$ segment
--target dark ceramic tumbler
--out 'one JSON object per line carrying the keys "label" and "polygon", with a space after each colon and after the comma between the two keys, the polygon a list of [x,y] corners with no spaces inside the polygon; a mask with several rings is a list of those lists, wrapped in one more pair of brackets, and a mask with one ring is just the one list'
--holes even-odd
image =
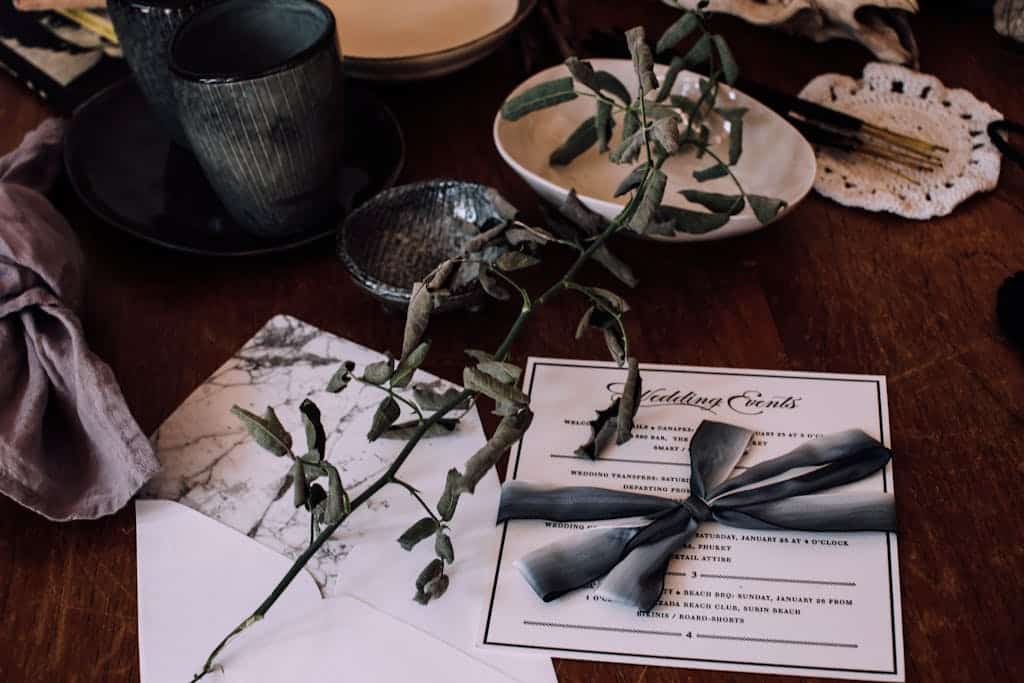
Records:
{"label": "dark ceramic tumbler", "polygon": [[200,8],[213,0],[107,0],[108,13],[116,31],[125,57],[152,111],[179,145],[187,145],[187,138],[177,118],[176,106],[168,63],[168,55],[171,42],[178,28]]}
{"label": "dark ceramic tumbler", "polygon": [[248,231],[269,238],[278,237],[338,218],[337,185],[342,139],[342,72],[333,13],[314,0],[228,0],[207,6],[182,25],[172,44],[170,61],[179,118],[207,178],[233,218]]}

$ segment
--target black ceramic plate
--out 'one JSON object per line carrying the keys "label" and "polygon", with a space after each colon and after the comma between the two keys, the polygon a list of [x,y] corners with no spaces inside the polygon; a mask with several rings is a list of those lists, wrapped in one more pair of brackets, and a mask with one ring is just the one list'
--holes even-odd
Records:
{"label": "black ceramic plate", "polygon": [[81,105],[76,111],[65,140],[65,164],[70,181],[83,203],[104,221],[139,238],[170,249],[197,254],[224,256],[246,256],[292,249],[335,234],[346,213],[380,191],[393,185],[404,162],[404,145],[400,129],[391,111],[364,88],[351,82],[346,83],[345,149],[340,151],[344,165],[339,181],[339,217],[309,230],[278,239],[264,239],[246,233],[233,222],[207,182],[198,163],[189,152],[177,147],[152,115],[133,80],[126,80],[110,86]]}

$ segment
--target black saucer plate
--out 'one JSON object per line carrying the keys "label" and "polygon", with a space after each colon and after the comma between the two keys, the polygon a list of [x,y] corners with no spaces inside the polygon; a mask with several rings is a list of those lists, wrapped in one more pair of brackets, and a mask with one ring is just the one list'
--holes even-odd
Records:
{"label": "black saucer plate", "polygon": [[250,235],[236,225],[217,198],[191,153],[175,145],[150,111],[135,83],[129,79],[112,85],[79,106],[66,133],[64,159],[70,181],[84,205],[109,224],[139,238],[165,248],[188,253],[219,256],[245,256],[285,251],[334,235],[343,216],[375,194],[392,186],[401,170],[404,159],[404,140],[393,113],[366,89],[350,81],[345,84],[345,141],[338,193],[340,217],[303,232],[276,239],[266,239]]}

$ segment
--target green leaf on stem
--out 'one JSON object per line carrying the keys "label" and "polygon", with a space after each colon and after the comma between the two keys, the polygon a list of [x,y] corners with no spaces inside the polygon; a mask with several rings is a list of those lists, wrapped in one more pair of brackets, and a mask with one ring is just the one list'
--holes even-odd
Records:
{"label": "green leaf on stem", "polygon": [[394,360],[389,358],[388,360],[380,361],[372,363],[364,368],[363,381],[376,385],[382,385],[386,383],[393,373],[394,367]]}
{"label": "green leaf on stem", "polygon": [[634,424],[634,419],[639,407],[642,388],[642,380],[640,376],[638,360],[634,357],[629,357],[628,362],[627,378],[623,389],[616,420],[616,444],[621,445],[629,441],[632,437],[632,431]]}
{"label": "green leaf on stem", "polygon": [[282,457],[289,454],[292,441],[291,437],[281,424],[272,408],[268,407],[264,417],[260,417],[236,405],[229,411],[238,418],[257,444],[269,452],[277,456]]}
{"label": "green leaf on stem", "polygon": [[778,199],[757,195],[752,195],[748,194],[747,198],[754,213],[757,219],[761,224],[765,224],[773,220],[787,205],[785,201]]}
{"label": "green leaf on stem", "polygon": [[640,186],[646,176],[649,165],[646,161],[636,167],[620,182],[615,191],[613,196],[618,197],[624,195]]}
{"label": "green leaf on stem", "polygon": [[516,386],[502,382],[490,375],[476,368],[466,367],[463,373],[463,383],[466,388],[485,395],[495,400],[507,401],[524,407],[528,402],[528,397]]}
{"label": "green leaf on stem", "polygon": [[444,490],[438,502],[436,507],[441,519],[447,522],[452,519],[455,513],[461,491],[462,475],[457,469],[452,468],[447,472]]}
{"label": "green leaf on stem", "polygon": [[407,386],[416,371],[422,364],[425,360],[430,348],[430,342],[426,341],[419,344],[407,355],[400,361],[391,378],[391,386],[400,388]]}
{"label": "green leaf on stem", "polygon": [[735,165],[739,160],[742,153],[743,123],[743,117],[748,110],[739,106],[738,108],[717,108],[716,111],[729,123],[729,147],[728,156],[730,165]]}
{"label": "green leaf on stem", "polygon": [[609,159],[614,163],[634,163],[640,154],[644,138],[644,131],[638,130],[631,135],[625,137],[612,149],[609,155]]}
{"label": "green leaf on stem", "polygon": [[626,139],[632,136],[640,129],[641,125],[639,117],[635,111],[631,108],[625,112],[623,120],[623,133],[622,138]]}
{"label": "green leaf on stem", "polygon": [[383,399],[378,406],[373,418],[371,427],[367,435],[367,439],[372,442],[378,438],[397,420],[401,413],[400,407],[393,397],[389,395]]}
{"label": "green leaf on stem", "polygon": [[[419,419],[415,419],[394,424],[387,428],[379,438],[385,439],[406,441],[413,437],[420,425]],[[459,418],[440,418],[433,423],[422,436],[426,439],[450,434],[458,427]]]}
{"label": "green leaf on stem", "polygon": [[574,82],[572,77],[566,77],[545,82],[532,87],[523,92],[508,99],[501,108],[502,115],[506,120],[515,121],[533,112],[565,102],[576,99],[577,95],[574,88]]}
{"label": "green leaf on stem", "polygon": [[642,194],[636,209],[629,223],[629,228],[642,235],[654,218],[656,212],[660,206],[664,196],[668,177],[659,169],[655,169],[641,190]]}
{"label": "green leaf on stem", "polygon": [[446,574],[441,574],[430,581],[424,586],[423,591],[430,599],[437,599],[443,596],[449,586],[450,582],[449,578]]}
{"label": "green leaf on stem", "polygon": [[652,135],[655,141],[660,144],[666,154],[670,155],[676,153],[679,149],[679,136],[678,121],[672,117],[660,118],[652,125],[651,130]]}
{"label": "green leaf on stem", "polygon": [[479,362],[494,360],[494,356],[488,352],[477,349],[465,349],[464,353],[471,358]]}
{"label": "green leaf on stem", "polygon": [[430,598],[424,591],[425,588],[430,582],[443,574],[444,565],[442,560],[435,558],[422,570],[415,581],[416,593],[415,599],[422,604],[426,604]]}
{"label": "green leaf on stem", "polygon": [[554,150],[549,157],[549,164],[556,166],[569,165],[572,161],[592,147],[598,140],[598,134],[596,117],[590,117],[582,122],[559,147]]}
{"label": "green leaf on stem", "polygon": [[655,97],[656,102],[663,102],[669,97],[677,79],[679,74],[683,69],[685,65],[685,59],[680,56],[675,56],[671,60],[665,75],[662,80],[660,87]]}
{"label": "green leaf on stem", "polygon": [[734,195],[706,192],[689,189],[680,191],[687,200],[705,207],[710,211],[714,213],[723,213],[729,215],[736,215],[744,208],[745,204],[744,199],[742,195]]}
{"label": "green leaf on stem", "polygon": [[687,12],[667,28],[658,41],[656,47],[656,52],[660,54],[673,48],[689,35],[698,26],[698,18],[695,13]]}
{"label": "green leaf on stem", "polygon": [[608,225],[607,220],[584,205],[580,200],[574,189],[570,189],[566,198],[558,210],[563,216],[582,229],[589,236],[595,236],[601,233]]}
{"label": "green leaf on stem", "polygon": [[734,84],[739,75],[739,68],[723,36],[717,34],[713,36],[713,40],[718,53],[724,79],[729,84]]}
{"label": "green leaf on stem", "polygon": [[298,508],[306,505],[308,498],[308,487],[304,471],[303,464],[297,459],[293,464],[290,475],[292,479],[293,495],[293,499],[294,507]]}
{"label": "green leaf on stem", "polygon": [[342,483],[339,472],[336,467],[327,462],[328,486],[324,512],[324,524],[331,525],[339,523],[348,512],[349,506],[348,498]]}
{"label": "green leaf on stem", "polygon": [[713,42],[709,34],[703,34],[694,44],[684,56],[684,68],[688,68],[700,65],[708,60],[712,55]]}
{"label": "green leaf on stem", "polygon": [[[405,531],[397,540],[401,547],[407,551],[411,551],[418,543],[435,534],[439,527],[437,522],[432,517],[425,517],[418,520]],[[421,587],[420,580],[417,578],[417,588]]]}
{"label": "green leaf on stem", "polygon": [[453,563],[455,559],[453,546],[449,536],[439,529],[435,537],[435,554],[449,564]]}
{"label": "green leaf on stem", "polygon": [[508,384],[512,384],[517,382],[523,371],[517,366],[511,363],[495,361],[484,361],[477,364],[477,369],[493,377],[503,383]]}
{"label": "green leaf on stem", "polygon": [[615,76],[607,71],[600,70],[595,72],[595,81],[599,89],[603,93],[607,93],[613,95],[620,100],[624,106],[628,106],[631,102],[631,97],[629,91],[623,83]]}
{"label": "green leaf on stem", "polygon": [[663,207],[659,213],[659,219],[670,222],[676,231],[692,234],[704,234],[725,225],[729,220],[729,213],[707,213],[674,207]]}
{"label": "green leaf on stem", "polygon": [[693,172],[693,177],[700,182],[704,182],[708,180],[719,178],[728,175],[728,169],[724,164],[716,162],[715,164],[704,169],[697,170]]}

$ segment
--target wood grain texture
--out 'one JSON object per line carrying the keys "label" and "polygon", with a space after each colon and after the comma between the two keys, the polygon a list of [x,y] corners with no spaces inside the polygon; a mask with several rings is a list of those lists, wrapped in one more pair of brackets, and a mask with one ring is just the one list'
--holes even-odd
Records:
{"label": "wood grain texture", "polygon": [[[1005,165],[998,190],[970,200],[946,218],[917,222],[840,207],[814,195],[779,224],[748,237],[703,245],[660,246],[622,239],[614,246],[642,275],[630,320],[636,352],[643,361],[818,371],[882,373],[888,375],[898,504],[908,681],[1024,681],[1023,514],[1019,504],[1024,478],[1024,357],[1000,336],[994,314],[994,293],[1005,276],[1024,268],[1024,170]],[[128,404],[145,430],[153,430],[182,399],[272,315],[285,312],[370,347],[399,349],[403,325],[351,285],[328,242],[280,257],[222,261],[178,256],[129,240],[89,215],[64,187],[54,197],[78,231],[91,264],[83,319],[91,344],[120,377]],[[94,523],[53,524],[0,499],[0,682],[138,681],[133,514],[128,511]],[[408,159],[403,182],[442,176],[472,179],[496,186],[534,219],[536,201],[526,186],[501,162],[491,143],[491,121],[503,97],[526,73],[556,63],[558,56],[538,21],[529,21],[522,34],[480,65],[436,82],[380,88],[407,133]],[[995,38],[989,16],[933,13],[914,18],[923,69],[952,86],[966,87],[1014,120],[1024,120],[1020,83],[1024,55]],[[822,69],[857,75],[869,55],[852,43],[817,45],[721,18],[714,25],[728,38],[748,77],[794,92]],[[429,370],[457,382],[463,364],[457,348],[495,346],[515,312],[509,307],[493,306],[478,314],[457,313],[437,321]],[[581,303],[564,298],[539,314],[514,351],[519,362],[529,354],[604,358],[600,339],[570,342]],[[759,676],[557,660],[562,682],[645,683],[755,681]],[[653,36],[675,15],[661,4],[605,0],[571,4],[577,41],[597,27],[645,25]],[[0,74],[0,154],[12,148],[48,112],[14,80]],[[528,280],[537,287],[568,261],[556,254]],[[602,271],[588,268],[584,277],[595,284],[615,286]]]}

